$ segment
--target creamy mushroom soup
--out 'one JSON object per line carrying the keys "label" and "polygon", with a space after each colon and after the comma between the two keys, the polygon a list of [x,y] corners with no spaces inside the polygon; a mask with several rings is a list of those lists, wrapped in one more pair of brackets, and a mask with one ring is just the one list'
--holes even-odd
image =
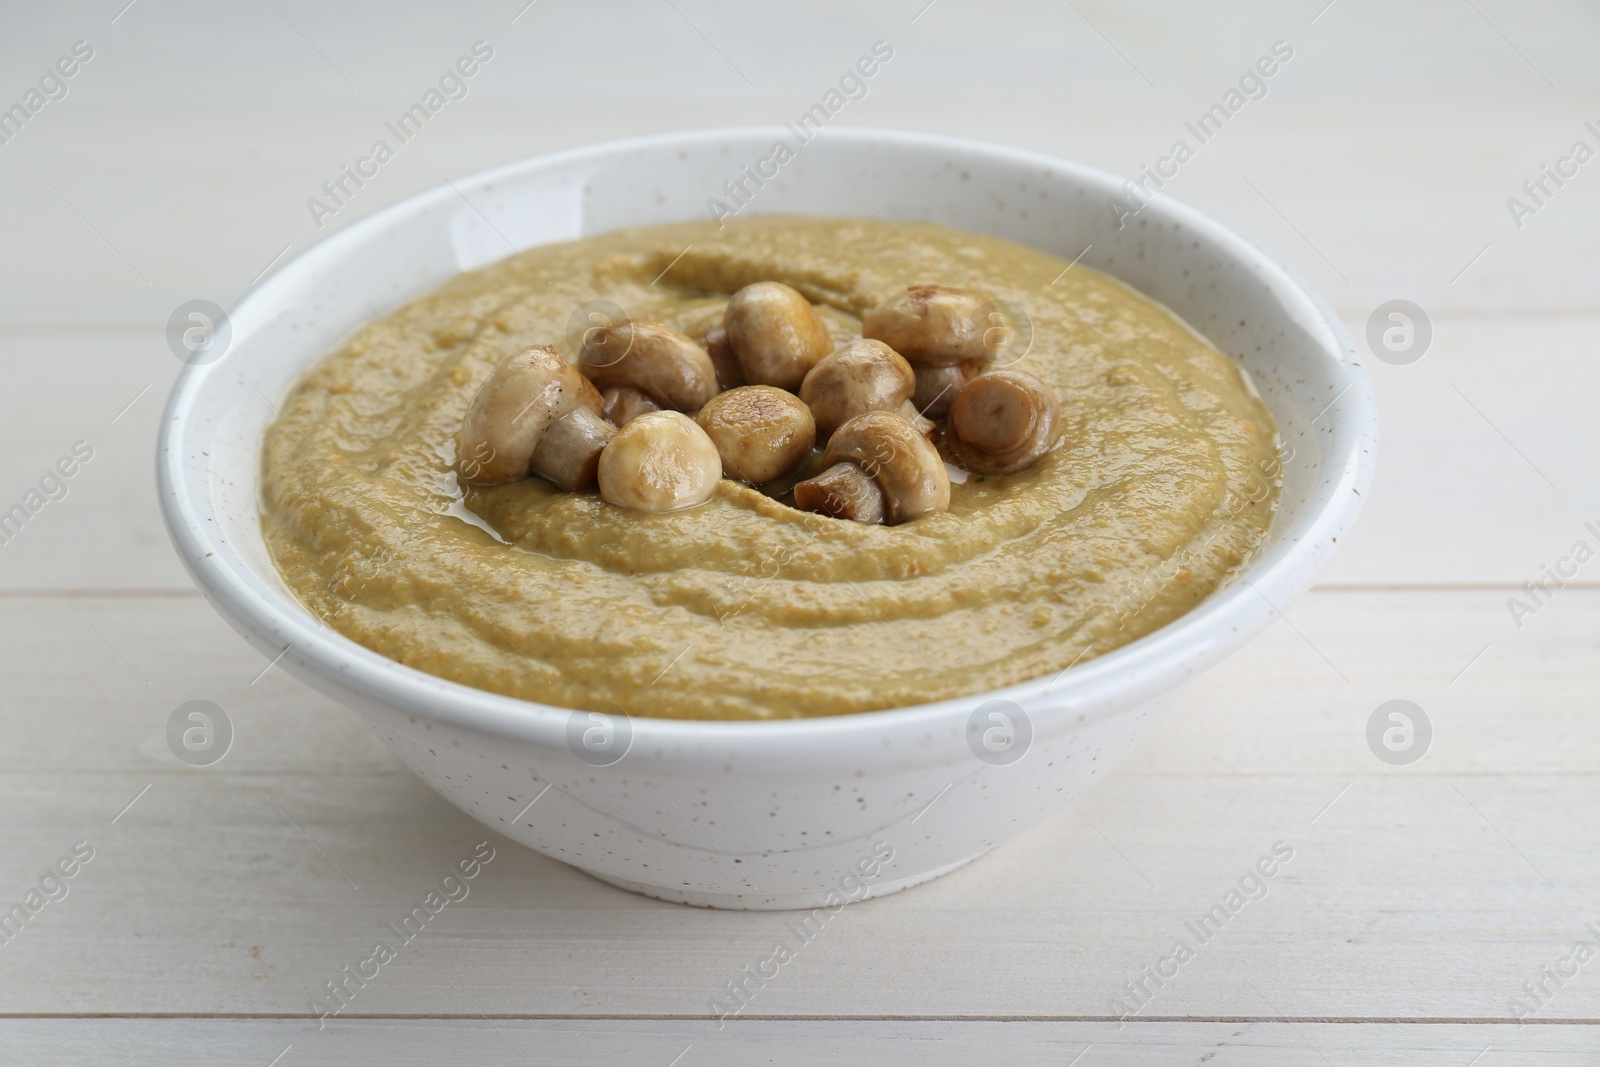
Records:
{"label": "creamy mushroom soup", "polygon": [[[316,615],[353,640],[409,666],[458,682],[547,704],[640,716],[753,720],[853,713],[970,695],[1059,671],[1139,638],[1194,608],[1261,546],[1276,506],[1279,465],[1273,422],[1238,367],[1162,306],[1101,273],[1016,244],[931,224],[775,216],[629,230],[529,250],[462,276],[367,326],[305,374],[264,441],[263,530],[285,582]],[[495,413],[492,376],[509,370],[571,385],[540,387],[556,406],[534,418],[546,439],[503,437],[516,448],[458,456],[457,442],[523,430]],[[671,375],[646,367],[617,379],[617,353],[674,352]],[[916,466],[891,479],[877,466],[874,439]],[[677,464],[668,480],[648,477],[662,454]],[[778,337],[773,321],[798,323]]]}

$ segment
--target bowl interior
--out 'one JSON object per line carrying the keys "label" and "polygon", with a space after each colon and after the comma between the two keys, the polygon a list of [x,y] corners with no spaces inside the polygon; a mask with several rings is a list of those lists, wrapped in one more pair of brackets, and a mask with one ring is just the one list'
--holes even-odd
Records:
{"label": "bowl interior", "polygon": [[[933,136],[833,128],[806,145],[752,196],[740,213],[794,213],[925,219],[1018,241],[1107,272],[1170,307],[1246,369],[1276,419],[1286,447],[1280,511],[1265,547],[1246,575],[1268,601],[1280,605],[1307,587],[1350,512],[1341,496],[1366,481],[1373,435],[1370,388],[1349,339],[1326,307],[1251,245],[1203,215],[1161,198],[1119,225],[1109,201],[1124,196],[1120,180],[1099,171],[1018,150]],[[278,404],[301,373],[357,327],[458,274],[530,246],[617,229],[708,215],[711,199],[735,206],[723,187],[793,134],[774,128],[669,135],[575,150],[510,165],[427,192],[352,225],[282,267],[239,304],[232,315],[233,345],[215,364],[186,368],[169,407],[162,474],[170,484],[169,519],[192,570],[226,571],[236,591],[277,615],[311,618],[283,584],[271,562],[259,528],[259,445]],[[325,630],[355,660],[375,655]]]}

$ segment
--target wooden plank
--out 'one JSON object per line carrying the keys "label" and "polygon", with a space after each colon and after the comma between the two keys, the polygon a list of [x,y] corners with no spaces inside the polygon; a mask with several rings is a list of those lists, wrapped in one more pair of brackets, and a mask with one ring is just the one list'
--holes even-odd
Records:
{"label": "wooden plank", "polygon": [[[1346,781],[1357,775],[1567,775],[1593,772],[1591,752],[1600,746],[1600,718],[1586,712],[1600,688],[1592,666],[1600,624],[1600,591],[1569,588],[1517,630],[1499,592],[1313,592],[1282,621],[1195,683],[1125,767],[1141,775],[1315,776]],[[7,649],[7,683],[0,691],[0,718],[7,744],[0,748],[0,771],[71,773],[183,771],[171,762],[161,734],[168,714],[186,699],[212,699],[234,719],[236,741],[224,768],[253,773],[404,773],[354,714],[305,688],[233,635],[200,598],[46,596],[0,599],[0,644]],[[1435,741],[1424,760],[1399,771],[1378,762],[1365,745],[1365,721],[1380,703],[1399,697],[1417,702],[1434,719]]]}
{"label": "wooden plank", "polygon": [[[912,1020],[740,1021],[720,1033],[701,1023],[672,1021],[584,1021],[484,1019],[462,1012],[450,1018],[340,1021],[319,1031],[313,1023],[285,1020],[33,1020],[0,1022],[0,1057],[11,1063],[69,1062],[87,1067],[125,1067],[129,1063],[201,1062],[295,1067],[379,1063],[394,1067],[452,1062],[497,1063],[607,1063],[686,1067],[854,1062],[916,1066],[994,1062],[997,1047],[1015,1067],[1102,1067],[1133,1062],[1159,1067],[1211,1062],[1228,1067],[1325,1067],[1329,1063],[1358,1063],[1381,1067],[1461,1067],[1472,1062],[1560,1067],[1589,1067],[1600,1048],[1600,1028],[1589,1026],[1408,1025],[1251,1022],[1186,1022],[1146,1024],[950,1022]],[[468,1007],[462,997],[443,986],[441,1002],[453,997],[456,1009]]]}
{"label": "wooden plank", "polygon": [[[1600,429],[1576,407],[1600,391],[1600,366],[1588,355],[1600,317],[1589,315],[1539,317],[1450,314],[1435,317],[1433,346],[1419,363],[1394,367],[1369,358],[1381,409],[1379,459],[1372,492],[1351,539],[1325,576],[1325,582],[1361,584],[1502,583],[1520,587],[1582,539],[1600,550],[1600,538],[1583,528],[1592,519],[1600,529],[1600,486],[1592,476],[1589,458],[1600,446]],[[1351,333],[1363,337],[1365,321],[1346,317]],[[1582,581],[1600,581],[1597,572],[1580,574]]]}
{"label": "wooden plank", "polygon": [[[6,810],[29,812],[29,822],[0,833],[10,902],[80,840],[96,850],[61,901],[48,904],[4,949],[7,1010],[32,1014],[60,1010],[44,976],[85,1012],[305,1012],[385,937],[398,957],[348,997],[353,1012],[418,1014],[435,1010],[446,977],[488,1013],[713,1015],[738,1004],[726,990],[785,943],[795,958],[748,997],[749,1011],[767,1015],[862,1013],[861,999],[892,1015],[1105,1016],[1136,1009],[1162,1016],[1270,1015],[1250,981],[1284,1014],[1344,1018],[1516,1018],[1511,1001],[1582,941],[1593,945],[1593,859],[1570,844],[1595,838],[1600,780],[1593,776],[1506,777],[1491,783],[1397,776],[1360,779],[1317,823],[1310,822],[1344,785],[1329,779],[1118,776],[1082,804],[963,870],[910,893],[850,907],[806,943],[781,914],[701,912],[633,897],[487,833],[406,777],[349,775],[113,774],[77,777],[11,774],[0,777]],[[387,929],[421,904],[445,870],[487,838],[498,851],[465,900],[449,907],[408,945]],[[1261,898],[1204,942],[1190,929],[1281,839],[1295,849]],[[1600,1019],[1600,986],[1582,972],[1547,996],[1547,1019]],[[1134,1001],[1126,989],[1184,941],[1193,956],[1173,978]]]}
{"label": "wooden plank", "polygon": [[[862,996],[878,1011],[905,1015],[1104,1016],[1117,993],[1155,962],[1279,839],[1296,849],[1278,877],[1153,998],[1147,1014],[1230,1017],[1262,1014],[1251,981],[1285,1014],[1350,1018],[1507,1018],[1509,1000],[1590,934],[1595,856],[1579,846],[1600,834],[1600,780],[1585,756],[1595,748],[1593,647],[1600,593],[1572,589],[1452,688],[1448,680],[1502,618],[1493,594],[1321,593],[1195,689],[1121,771],[1078,805],[965,869],[914,892],[849,908],[758,994],[751,1011],[767,1014],[860,1014]],[[786,937],[786,915],[701,912],[637,898],[487,834],[400,769],[357,721],[274,670],[251,685],[262,661],[217,627],[199,600],[0,601],[1,634],[21,654],[0,708],[7,744],[0,809],[27,815],[0,823],[0,902],[20,896],[78,840],[97,849],[69,890],[1,949],[0,989],[11,1012],[58,1011],[45,976],[85,1012],[297,1012],[426,894],[440,872],[488,836],[499,852],[480,880],[353,1002],[359,1012],[435,1012],[445,976],[486,1012],[708,1015],[712,999]],[[186,769],[165,751],[161,730],[171,709],[192,696],[217,700],[236,722],[235,749],[215,768]],[[1424,703],[1437,725],[1433,751],[1411,768],[1384,765],[1364,746],[1365,721],[1378,702],[1399,695]],[[1600,1019],[1600,985],[1583,974],[1554,992],[1543,1018]],[[1351,678],[1340,683],[1322,653]]]}
{"label": "wooden plank", "polygon": [[[0,321],[163,321],[181,301],[203,296],[228,307],[288,245],[291,252],[413,193],[506,160],[610,138],[701,125],[784,122],[811,106],[855,50],[832,47],[822,75],[767,101],[707,92],[688,112],[674,105],[549,104],[547,48],[524,62],[539,71],[538,124],[525,121],[529,104],[482,95],[441,116],[320,230],[305,205],[340,168],[366,152],[404,103],[402,96],[363,104],[320,95],[312,102],[286,102],[258,120],[228,121],[197,105],[151,107],[129,124],[122,109],[78,99],[6,147],[8,168],[0,175],[0,216],[15,251],[0,268]],[[1441,99],[1436,81],[1417,94],[1366,96],[1278,93],[1235,121],[1172,180],[1166,191],[1228,222],[1295,269],[1336,304],[1360,314],[1402,295],[1429,309],[1596,307],[1583,273],[1589,251],[1584,236],[1600,222],[1600,185],[1576,179],[1519,230],[1506,208],[1507,197],[1570,147],[1596,110],[1593,90],[1557,104],[1545,85],[1489,91],[1481,84]],[[909,44],[848,122],[941,131],[1038,149],[1129,174],[1159,159],[1258,53],[1243,53],[1221,83],[1173,96],[1105,97],[1099,82],[1061,93],[1099,99],[1093,109],[1030,109],[920,96],[898,77],[932,59]],[[194,163],[194,137],[203,128],[209,149],[202,166]],[[197,240],[174,240],[169,219],[182,219]],[[1305,71],[1331,54],[1307,45]],[[518,63],[511,48],[487,85]],[[1372,34],[1393,32],[1373,11]],[[1261,29],[1260,51],[1280,34]],[[982,59],[966,55],[960,66],[981,69]],[[864,28],[862,47],[881,34]],[[1435,44],[1441,21],[1427,25]]]}
{"label": "wooden plank", "polygon": [[[192,588],[171,546],[157,506],[154,467],[155,437],[162,409],[181,364],[166,348],[159,323],[91,329],[41,328],[0,332],[0,362],[9,386],[0,398],[0,512],[18,504],[39,508],[19,531],[7,526],[0,548],[0,588]],[[45,479],[64,470],[76,470],[57,486]],[[74,446],[93,458],[76,464]]]}

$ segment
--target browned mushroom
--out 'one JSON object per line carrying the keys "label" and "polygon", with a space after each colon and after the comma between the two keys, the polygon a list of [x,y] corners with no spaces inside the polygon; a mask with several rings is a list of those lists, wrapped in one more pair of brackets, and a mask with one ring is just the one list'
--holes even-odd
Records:
{"label": "browned mushroom", "polygon": [[950,410],[951,439],[948,446],[957,465],[979,474],[1010,474],[1029,466],[1051,448],[1060,434],[1059,401],[1054,389],[1030,373],[1004,368],[977,376],[958,393]]}
{"label": "browned mushroom", "polygon": [[566,491],[594,484],[597,459],[615,431],[599,415],[601,400],[594,387],[551,347],[541,346],[514,353],[497,364],[475,394],[457,436],[458,472],[466,483],[496,486],[538,474]]}
{"label": "browned mushroom", "polygon": [[807,372],[832,350],[833,344],[827,326],[802,293],[780,282],[764,281],[745,286],[733,294],[725,311],[724,328],[745,380],[752,384],[772,385],[793,392],[798,390]]}
{"label": "browned mushroom", "polygon": [[808,372],[799,390],[800,399],[809,407],[816,421],[817,432],[826,440],[842,424],[857,415],[873,410],[896,411],[911,397],[916,384],[915,375],[909,363],[887,345],[879,341],[862,339],[850,343],[828,355]]}
{"label": "browned mushroom", "polygon": [[942,285],[914,285],[891,296],[866,313],[862,320],[863,336],[885,342],[915,366],[953,366],[971,361],[989,362],[1006,337],[994,330],[993,304],[976,292]]}
{"label": "browned mushroom", "polygon": [[824,473],[794,486],[796,508],[864,522],[902,523],[934,511],[947,510],[950,499],[949,475],[936,449],[910,422],[894,412],[874,411],[859,415],[842,425],[830,439],[823,457]]}
{"label": "browned mushroom", "polygon": [[598,478],[601,495],[607,502],[626,508],[648,512],[667,512],[695,506],[709,500],[722,476],[721,460],[714,444],[693,420],[675,411],[655,411],[638,416],[617,432],[600,457]]}
{"label": "browned mushroom", "polygon": [[732,476],[757,485],[774,480],[797,467],[810,453],[817,433],[812,411],[794,395],[776,387],[757,385],[738,387],[719,394],[701,409],[695,420],[713,442],[722,459],[723,469]]}
{"label": "browned mushroom", "polygon": [[707,352],[678,330],[659,322],[627,320],[585,331],[579,353],[578,368],[601,390],[627,385],[646,393],[660,407],[694,412],[719,391],[715,370]]}

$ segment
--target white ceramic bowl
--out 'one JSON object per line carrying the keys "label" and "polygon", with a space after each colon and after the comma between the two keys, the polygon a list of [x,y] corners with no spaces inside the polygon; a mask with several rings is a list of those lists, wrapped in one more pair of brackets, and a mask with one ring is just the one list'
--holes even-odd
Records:
{"label": "white ceramic bowl", "polygon": [[[1251,638],[1310,586],[1351,524],[1371,476],[1376,440],[1375,402],[1352,339],[1324,303],[1248,242],[1193,209],[1160,197],[1120,230],[1108,205],[1122,181],[1092,168],[1022,150],[926,134],[833,128],[810,143],[755,195],[747,211],[927,219],[1028,244],[1113,274],[1168,306],[1247,367],[1292,451],[1270,540],[1244,574],[1187,615],[1143,639],[1056,676],[929,705],[840,717],[778,722],[704,722],[634,718],[626,755],[608,767],[581,761],[568,741],[590,725],[582,714],[456,685],[384,658],[331,631],[298,604],[272,567],[259,525],[259,452],[264,430],[297,376],[358,326],[458,274],[527,246],[703,215],[724,184],[793,135],[777,127],[698,131],[608,143],[513,163],[414,197],[335,233],[262,282],[232,313],[232,345],[216,363],[186,367],[170,397],[159,442],[159,488],[176,550],[214,607],[259,650],[314,687],[360,711],[396,755],[453,804],[502,834],[617,885],[672,901],[732,908],[818,907],[906,888],[950,870],[1058,811],[1121,760],[1179,687]],[[994,707],[1018,720],[1017,742],[1002,755],[978,759]]]}

